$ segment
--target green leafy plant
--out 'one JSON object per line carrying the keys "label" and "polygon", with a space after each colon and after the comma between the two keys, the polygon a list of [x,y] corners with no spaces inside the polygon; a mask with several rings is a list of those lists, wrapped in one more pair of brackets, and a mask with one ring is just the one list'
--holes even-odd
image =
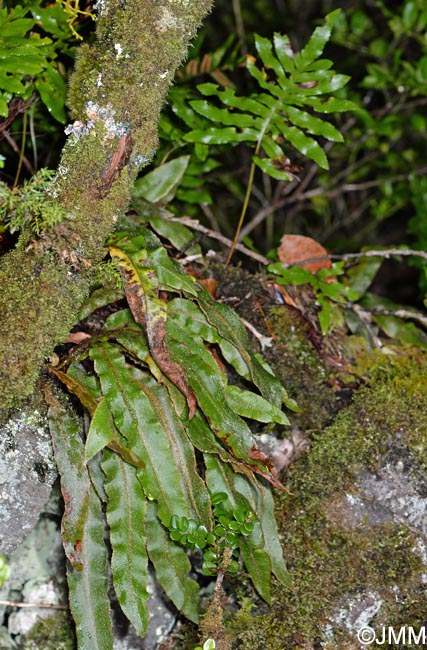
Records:
{"label": "green leafy plant", "polygon": [[[424,53],[425,43],[425,30],[427,26],[427,10],[423,5],[412,0],[405,0],[396,12],[396,8],[389,8],[382,2],[376,2],[387,20],[388,26],[395,40],[394,51],[391,50],[389,41],[383,36],[375,37],[370,46],[370,53],[376,60],[367,65],[367,75],[362,82],[366,88],[374,88],[378,90],[386,90],[392,88],[400,88],[400,92],[407,89],[414,95],[424,94],[427,83],[427,57]],[[415,51],[420,53],[411,60],[402,57],[401,45],[407,39],[411,40]]]}
{"label": "green leafy plant", "polygon": [[331,123],[314,114],[331,114],[355,109],[356,105],[348,100],[330,96],[349,82],[349,77],[334,72],[331,60],[319,58],[330,37],[333,26],[340,14],[340,9],[327,15],[323,25],[315,30],[305,47],[295,55],[287,36],[276,33],[272,42],[265,38],[255,35],[255,45],[263,66],[260,70],[252,56],[247,57],[246,68],[262,91],[245,97],[236,95],[235,90],[229,85],[222,89],[217,84],[207,83],[198,86],[198,92],[210,99],[189,101],[190,108],[205,120],[200,124],[200,117],[194,119],[187,108],[177,105],[175,110],[192,130],[184,136],[184,140],[196,144],[195,154],[203,160],[207,157],[210,145],[235,145],[244,143],[254,148],[247,187],[240,217],[228,261],[231,259],[246,213],[252,189],[256,167],[277,180],[291,181],[294,177],[291,172],[293,155],[288,145],[304,156],[313,160],[323,169],[329,168],[326,154],[316,138],[320,137],[333,142],[343,142],[343,136]]}
{"label": "green leafy plant", "polygon": [[0,221],[4,223],[3,230],[6,226],[10,232],[26,231],[28,234],[33,233],[37,235],[51,228],[62,220],[66,214],[65,210],[48,194],[52,189],[53,170],[42,169],[21,186],[11,190],[6,184],[0,182]]}
{"label": "green leafy plant", "polygon": [[[149,559],[166,594],[189,619],[198,621],[198,584],[189,576],[190,562],[183,547],[203,551],[203,571],[211,575],[237,572],[239,556],[259,595],[269,603],[272,575],[285,584],[288,578],[276,526],[270,484],[283,490],[271,461],[256,446],[248,422],[289,424],[282,407],[297,408],[260,356],[250,352],[245,326],[231,309],[219,303],[171,258],[153,230],[177,248],[187,247],[191,253],[192,235],[182,224],[171,222],[166,208],[191,174],[190,156],[184,155],[164,163],[135,184],[133,204],[137,214],[125,218],[109,241],[110,256],[121,273],[125,293],[112,286],[97,290],[82,309],[82,319],[113,300],[125,297],[127,304],[108,316],[100,331],[85,344],[79,358],[51,370],[80,400],[92,418],[85,440],[76,435],[76,425],[50,393],[51,427],[64,495],[77,495],[63,517],[63,542],[70,564],[68,574],[71,607],[81,647],[90,637],[104,650],[112,646],[106,579],[100,569],[108,559],[104,543],[105,527],[101,512],[105,507],[114,588],[122,610],[142,636],[148,624],[147,565]],[[335,142],[342,139],[335,127],[312,115],[312,111],[329,113],[353,107],[350,102],[320,97],[341,88],[348,80],[330,70],[331,62],[318,60],[338,14],[334,12],[316,32],[300,55],[292,56],[287,38],[275,35],[275,53],[266,39],[257,38],[257,47],[264,64],[278,78],[274,84],[249,60],[248,69],[265,92],[239,99],[230,88],[202,87],[202,93],[222,100],[227,109],[198,103],[183,109],[189,121],[220,120],[226,127],[208,127],[209,142],[228,145],[243,141],[256,144],[254,164],[279,179],[289,179],[289,174],[274,172],[273,160],[283,156],[282,138],[324,166],[328,166],[321,147],[313,137],[323,132]],[[193,130],[183,141],[199,143],[198,154],[206,155],[206,142]],[[152,229],[140,224],[144,219]]]}
{"label": "green leafy plant", "polygon": [[209,532],[206,526],[194,520],[184,517],[178,518],[175,514],[172,518],[169,526],[171,539],[192,551],[199,549],[203,551],[203,558],[202,571],[207,575],[214,575],[223,560],[225,547],[233,552],[227,563],[226,571],[230,573],[236,573],[239,569],[238,561],[240,536],[247,537],[253,532],[256,521],[252,512],[241,509],[234,510],[226,509],[224,503],[228,498],[226,493],[217,493],[210,498],[213,506],[213,521],[212,532]]}
{"label": "green leafy plant", "polygon": [[297,286],[307,284],[311,286],[314,290],[317,302],[321,306],[318,314],[319,322],[323,335],[328,332],[333,323],[333,308],[331,303],[343,303],[359,298],[358,293],[350,286],[347,283],[338,281],[338,277],[344,273],[344,264],[342,262],[334,264],[332,268],[322,269],[315,274],[300,266],[294,266],[286,269],[281,263],[272,264],[268,266],[268,270],[275,274],[277,283],[287,285],[288,284]]}
{"label": "green leafy plant", "polygon": [[[239,550],[245,567],[260,595],[269,602],[271,575],[285,582],[287,574],[278,538],[269,483],[281,487],[270,461],[255,445],[246,419],[287,424],[281,405],[295,406],[264,362],[250,351],[244,326],[233,311],[217,302],[167,255],[164,247],[151,231],[140,226],[136,231],[119,231],[110,239],[110,252],[121,268],[128,307],[109,316],[99,334],[88,343],[78,362],[72,362],[66,374],[61,368],[51,369],[88,409],[92,419],[85,443],[77,434],[75,421],[67,416],[53,394],[48,396],[51,406],[51,425],[57,463],[61,474],[63,494],[74,495],[63,521],[64,546],[70,563],[68,575],[71,607],[81,646],[91,636],[105,650],[112,646],[106,581],[100,565],[107,561],[101,503],[105,504],[112,554],[111,563],[114,586],[121,608],[142,636],[148,621],[146,571],[148,559],[153,563],[158,580],[177,607],[193,621],[198,621],[198,584],[188,575],[191,566],[181,543],[196,547],[208,543],[205,570],[214,570],[224,548]],[[212,350],[246,383],[245,389],[230,385]],[[220,505],[225,494],[231,510]]]}
{"label": "green leafy plant", "polygon": [[[208,72],[216,81],[198,86],[203,99],[191,97],[187,87],[175,88],[170,102],[181,127],[164,117],[161,122],[161,136],[166,143],[160,165],[136,183],[131,214],[124,218],[108,243],[111,259],[100,271],[105,285],[96,289],[81,310],[85,341],[65,356],[60,365],[49,369],[80,401],[91,422],[84,430],[48,383],[45,387],[55,451],[66,506],[63,522],[63,538],[67,559],[71,609],[76,623],[79,646],[109,650],[113,644],[106,564],[111,566],[112,582],[121,608],[141,636],[148,625],[147,565],[151,562],[161,585],[176,607],[195,623],[199,620],[198,585],[192,577],[187,549],[201,553],[206,575],[238,571],[241,562],[260,596],[269,602],[272,577],[285,584],[288,578],[275,520],[271,486],[283,489],[271,462],[254,444],[252,426],[288,425],[283,408],[296,408],[261,357],[251,352],[244,324],[230,308],[218,303],[173,259],[172,250],[201,253],[188,228],[172,219],[170,204],[174,197],[190,204],[213,202],[207,181],[200,190],[199,175],[213,171],[220,163],[213,157],[220,148],[248,144],[253,154],[240,224],[247,208],[256,169],[279,183],[295,181],[291,164],[306,157],[323,171],[329,164],[323,141],[342,142],[341,132],[325,117],[356,108],[344,95],[348,76],[334,73],[331,60],[320,58],[341,15],[336,11],[328,15],[299,54],[292,50],[289,38],[277,33],[272,41],[257,35],[255,41],[259,62],[249,56],[245,65],[258,90],[242,97],[224,73],[224,47],[216,52]],[[3,115],[13,95],[28,99],[35,88],[56,120],[64,121],[65,83],[56,57],[80,12],[78,2],[47,3],[33,2],[1,12],[3,47],[11,52],[10,60],[0,53]],[[379,330],[425,346],[425,335],[396,315],[397,307],[367,292],[380,263],[373,259],[346,270],[341,263],[314,275],[301,268],[268,267],[280,284],[311,285],[320,308],[319,319],[323,334],[333,329],[335,308],[344,313],[349,329],[358,335],[368,323],[370,336]],[[49,198],[50,174],[44,170],[19,189],[0,188],[1,217],[11,232],[23,229],[36,234],[55,225],[63,215]],[[360,109],[358,130],[368,129],[367,153],[384,148],[401,120],[394,114],[375,119]],[[389,81],[380,64],[372,65],[361,86],[389,91],[395,78],[403,80],[397,56],[393,63],[400,72]],[[402,20],[406,31],[415,27],[420,39],[426,12],[405,1]],[[388,182],[374,208],[381,219],[402,204],[404,192],[392,200]],[[417,96],[425,83],[425,56],[408,68],[410,92]],[[355,146],[349,177],[354,180],[374,167]],[[312,200],[319,216],[326,202],[320,188]],[[390,151],[384,166],[394,170],[399,153]],[[420,211],[426,188],[420,181],[415,191]],[[412,225],[420,246],[424,237],[421,222]],[[86,322],[97,309],[100,322],[94,330]],[[426,121],[419,111],[414,121],[421,133]],[[371,53],[379,57],[385,45],[379,41]],[[215,648],[214,638],[206,639],[203,650]],[[34,29],[56,36],[57,44]],[[402,157],[410,162],[412,153],[405,151]],[[170,159],[178,148],[183,155]]]}
{"label": "green leafy plant", "polygon": [[[66,503],[63,525],[64,547],[67,555],[70,601],[80,647],[111,648],[113,643],[105,565],[111,563],[112,580],[119,604],[140,635],[144,635],[148,622],[147,566],[150,561],[163,588],[177,608],[193,621],[198,621],[198,585],[190,575],[191,564],[185,549],[202,551],[204,572],[214,575],[222,568],[232,573],[239,569],[239,556],[259,595],[269,603],[272,576],[285,584],[288,578],[275,521],[271,485],[283,490],[270,460],[255,446],[249,422],[285,425],[289,422],[282,408],[296,408],[263,359],[250,351],[245,327],[233,310],[215,301],[167,252],[160,238],[168,241],[168,248],[199,250],[192,242],[192,234],[181,224],[172,221],[165,206],[183,189],[189,193],[196,171],[189,154],[164,162],[136,184],[133,201],[136,213],[124,218],[108,243],[114,271],[106,278],[110,283],[95,290],[81,311],[82,320],[104,306],[108,314],[96,332],[89,332],[86,342],[51,370],[79,400],[91,418],[88,430],[81,437],[78,423],[50,389],[46,388],[55,453]],[[207,125],[181,137],[183,142],[196,144],[195,155],[206,156],[212,144],[220,146],[246,142],[255,148],[253,166],[280,181],[291,180],[289,172],[278,169],[289,145],[324,169],[329,165],[318,137],[341,142],[342,136],[333,125],[312,113],[330,114],[355,107],[350,101],[328,96],[343,87],[349,78],[334,73],[329,60],[319,59],[339,13],[333,11],[299,54],[292,53],[287,37],[276,35],[273,44],[259,36],[255,39],[263,70],[250,59],[246,65],[262,92],[239,98],[230,86],[222,90],[212,84],[201,86],[200,92],[217,103],[198,100],[181,106],[189,122]],[[367,293],[340,282],[328,282],[326,277],[343,275],[343,264],[314,276],[303,269],[286,269],[270,266],[280,283],[311,284],[322,308],[319,316],[324,333],[332,324],[330,300],[343,305]],[[123,290],[115,282],[117,268],[122,276]]]}
{"label": "green leafy plant", "polygon": [[[332,249],[339,240],[341,250],[354,250],[361,247],[376,246],[375,242],[381,242],[385,231],[394,233],[393,243],[399,247],[405,241],[409,247],[416,232],[418,216],[411,218],[417,198],[418,179],[425,177],[425,138],[426,124],[425,109],[427,86],[425,76],[426,63],[425,42],[426,9],[423,4],[409,0],[393,5],[377,0],[368,11],[363,2],[356,2],[348,12],[342,13],[336,23],[331,39],[343,70],[352,75],[357,83],[350,84],[344,91],[360,108],[345,125],[347,145],[332,150],[330,156],[331,174],[317,173],[302,194],[300,203],[292,203],[293,225],[297,230],[311,235]],[[424,273],[419,276],[424,291]],[[414,248],[423,249],[421,240]],[[397,221],[400,228],[393,229]],[[284,210],[289,209],[285,201]],[[289,197],[290,204],[294,197]]]}
{"label": "green leafy plant", "polygon": [[224,144],[253,143],[256,151],[252,161],[264,172],[278,179],[291,180],[290,174],[279,169],[280,163],[289,152],[284,150],[282,142],[287,142],[304,156],[311,158],[321,167],[327,169],[328,163],[325,153],[313,136],[319,136],[335,142],[343,142],[342,134],[331,124],[312,113],[325,114],[351,110],[356,107],[352,102],[331,97],[330,95],[340,89],[349,81],[349,77],[335,73],[330,60],[319,58],[330,37],[332,28],[341,11],[337,10],[328,15],[323,26],[316,29],[305,47],[299,53],[294,54],[287,36],[274,34],[274,47],[270,40],[259,36],[255,36],[256,48],[264,67],[258,68],[253,57],[248,57],[246,65],[248,71],[260,87],[262,92],[245,97],[237,97],[233,88],[227,87],[222,90],[213,84],[198,85],[199,92],[204,96],[217,98],[224,107],[218,107],[212,102],[197,100],[189,102],[192,108],[206,119],[205,128],[193,130],[184,137],[187,141],[205,144]]}
{"label": "green leafy plant", "polygon": [[[334,263],[331,268],[322,269],[315,274],[300,266],[286,267],[280,263],[275,263],[268,266],[268,270],[274,274],[276,280],[279,284],[297,286],[308,285],[313,289],[316,301],[320,308],[317,315],[323,336],[337,325],[342,326],[343,317],[350,331],[365,338],[369,346],[377,346],[380,334],[425,348],[427,344],[427,336],[424,330],[427,324],[427,318],[418,310],[412,307],[404,307],[390,300],[376,295],[368,291],[382,263],[381,250],[377,250],[378,256],[374,255],[372,251],[368,251],[364,259],[364,253],[354,254],[358,262],[346,269],[344,261]],[[399,258],[399,249],[395,249],[392,254]],[[408,253],[407,247],[402,247],[402,254]],[[386,256],[391,256],[390,252],[384,251]]]}
{"label": "green leafy plant", "polygon": [[51,3],[47,6],[40,0],[18,4],[8,10],[3,6],[0,10],[0,116],[8,117],[9,103],[14,96],[27,101],[34,92],[38,93],[42,101],[52,116],[62,124],[66,121],[65,103],[66,97],[66,81],[57,59],[60,52],[69,54],[71,34],[68,22],[70,18],[64,8],[64,3]]}

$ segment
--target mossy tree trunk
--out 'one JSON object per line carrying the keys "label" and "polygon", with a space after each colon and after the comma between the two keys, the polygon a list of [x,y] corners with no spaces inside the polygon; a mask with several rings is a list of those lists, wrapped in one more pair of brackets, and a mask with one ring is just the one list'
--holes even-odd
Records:
{"label": "mossy tree trunk", "polygon": [[16,249],[2,258],[0,264],[0,284],[2,292],[0,354],[1,409],[16,406],[21,397],[30,394],[43,361],[66,336],[76,319],[78,308],[88,293],[95,266],[104,257],[104,241],[113,228],[118,216],[127,207],[132,186],[139,169],[151,160],[156,149],[158,117],[168,88],[196,30],[211,7],[213,0],[99,0],[97,4],[98,15],[95,45],[83,45],[80,49],[70,87],[69,102],[73,124],[68,128],[69,138],[64,148],[53,188],[54,199],[66,210],[67,217],[52,230],[29,242],[25,232]]}

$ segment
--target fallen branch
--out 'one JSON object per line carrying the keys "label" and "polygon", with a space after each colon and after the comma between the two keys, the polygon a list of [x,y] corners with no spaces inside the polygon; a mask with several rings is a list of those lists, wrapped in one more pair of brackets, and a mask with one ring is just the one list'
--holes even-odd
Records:
{"label": "fallen branch", "polygon": [[419,322],[423,327],[427,328],[427,317],[420,313],[411,311],[412,310],[401,309],[393,310],[377,308],[372,308],[371,313],[375,315],[394,316],[401,319],[408,320],[414,320]]}

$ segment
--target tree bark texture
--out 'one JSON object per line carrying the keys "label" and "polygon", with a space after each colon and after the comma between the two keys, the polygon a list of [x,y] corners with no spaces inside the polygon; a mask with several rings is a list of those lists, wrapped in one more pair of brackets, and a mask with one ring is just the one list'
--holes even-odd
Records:
{"label": "tree bark texture", "polygon": [[66,337],[77,316],[78,308],[88,293],[95,266],[103,257],[105,239],[113,229],[118,216],[127,206],[134,181],[140,168],[150,162],[156,149],[158,118],[169,86],[199,25],[212,6],[212,0],[97,0],[98,15],[95,44],[81,46],[70,86],[69,101],[72,123],[67,128],[68,137],[50,194],[66,211],[67,217],[53,228],[28,242],[28,234],[23,234],[16,248],[0,260],[1,313],[0,364],[1,408],[9,408],[17,404],[20,398],[31,393],[33,384],[43,362],[57,344]]}

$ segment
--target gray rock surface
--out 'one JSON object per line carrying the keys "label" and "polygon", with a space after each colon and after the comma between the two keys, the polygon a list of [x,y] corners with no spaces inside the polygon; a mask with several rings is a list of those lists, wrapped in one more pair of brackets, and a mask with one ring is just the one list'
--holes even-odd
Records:
{"label": "gray rock surface", "polygon": [[50,440],[50,435],[47,422],[37,410],[28,412],[17,410],[0,429],[0,554],[8,557],[14,550],[29,534],[35,526],[51,492],[52,486],[57,476],[57,472]]}
{"label": "gray rock surface", "polygon": [[[67,605],[67,592],[65,572],[65,560],[60,533],[60,513],[59,490],[55,488],[52,495],[32,532],[27,537],[10,556],[8,563],[11,574],[0,590],[0,601],[5,601],[49,605]],[[114,630],[114,650],[155,650],[168,636],[176,621],[176,611],[166,599],[162,589],[150,571],[148,584],[149,598],[150,621],[146,636],[142,640],[130,624],[121,629],[117,623]],[[0,650],[12,650],[21,646],[26,637],[33,627],[43,619],[51,616],[57,610],[44,607],[15,607],[0,603]]]}

